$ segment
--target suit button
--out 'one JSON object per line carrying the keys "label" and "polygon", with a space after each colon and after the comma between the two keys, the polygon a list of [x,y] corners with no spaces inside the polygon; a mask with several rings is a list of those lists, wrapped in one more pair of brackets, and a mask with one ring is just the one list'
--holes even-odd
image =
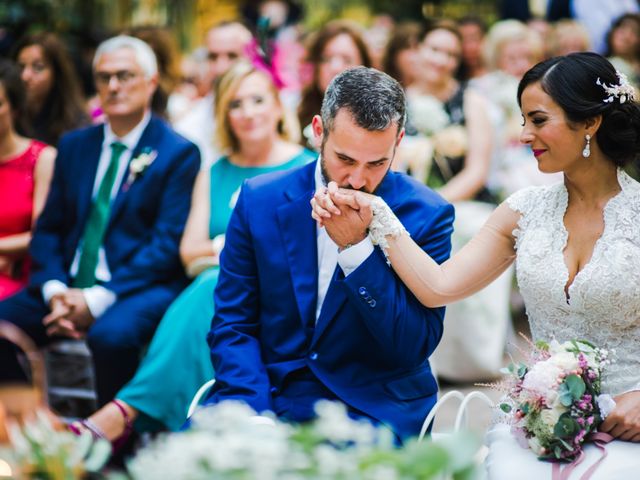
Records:
{"label": "suit button", "polygon": [[314,351],[310,353],[309,358],[312,360],[316,360],[318,357],[318,353]]}
{"label": "suit button", "polygon": [[358,293],[363,297],[368,295],[368,293],[365,287],[361,287],[358,289]]}
{"label": "suit button", "polygon": [[373,308],[376,306],[376,302],[375,299],[371,299],[368,303],[372,309]]}

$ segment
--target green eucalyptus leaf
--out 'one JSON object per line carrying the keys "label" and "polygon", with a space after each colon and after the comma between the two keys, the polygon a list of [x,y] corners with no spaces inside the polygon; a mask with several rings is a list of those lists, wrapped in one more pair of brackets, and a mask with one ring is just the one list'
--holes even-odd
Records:
{"label": "green eucalyptus leaf", "polygon": [[499,406],[502,411],[506,413],[510,413],[512,410],[512,406],[506,403],[503,403],[499,405]]}

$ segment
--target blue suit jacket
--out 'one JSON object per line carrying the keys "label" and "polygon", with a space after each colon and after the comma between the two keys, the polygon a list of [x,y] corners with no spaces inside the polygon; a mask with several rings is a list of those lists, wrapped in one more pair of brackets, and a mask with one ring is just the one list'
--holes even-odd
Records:
{"label": "blue suit jacket", "polygon": [[[151,285],[160,283],[176,289],[176,293],[184,287],[186,280],[179,258],[179,241],[189,212],[192,187],[200,165],[200,156],[197,147],[176,133],[162,120],[152,117],[131,156],[132,160],[147,148],[157,152],[156,160],[127,188],[123,188],[127,180],[128,170],[124,177],[119,191],[113,202],[103,244],[112,279],[103,286],[121,296],[136,293]],[[93,188],[104,136],[104,127],[100,125],[70,132],[60,140],[53,179],[44,209],[36,225],[30,248],[33,264],[30,287],[39,289],[46,281],[56,279],[66,284],[70,283],[69,271],[91,209]]]}
{"label": "blue suit jacket", "polygon": [[[427,361],[442,336],[444,308],[429,309],[421,305],[390,268],[378,247],[347,279],[337,267],[316,326],[315,321],[318,274],[316,226],[311,216],[310,200],[314,190],[315,162],[295,170],[260,176],[245,182],[228,226],[215,296],[216,309],[209,340],[217,382],[207,403],[228,399],[243,399],[257,411],[272,410],[283,399],[295,397],[296,385],[289,374],[307,366],[324,385],[348,405],[388,425],[402,437],[418,435],[424,417],[436,401],[437,386]],[[442,262],[449,256],[454,208],[434,193],[405,175],[389,172],[376,192],[382,196],[407,228],[415,241],[437,261]]]}

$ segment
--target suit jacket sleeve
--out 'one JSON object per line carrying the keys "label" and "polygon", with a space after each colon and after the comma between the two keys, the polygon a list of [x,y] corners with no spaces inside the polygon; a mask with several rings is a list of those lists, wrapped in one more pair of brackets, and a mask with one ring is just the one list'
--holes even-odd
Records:
{"label": "suit jacket sleeve", "polygon": [[64,193],[66,189],[65,171],[68,164],[67,157],[69,153],[69,137],[63,137],[60,142],[54,168],[54,173],[45,205],[37,221],[30,245],[30,254],[33,264],[30,282],[31,286],[38,288],[48,280],[58,280],[66,284],[69,284],[69,275],[65,263],[64,240],[67,234],[66,217],[68,213],[65,203]]}
{"label": "suit jacket sleeve", "polygon": [[[372,254],[353,272],[341,281],[351,302],[361,314],[360,319],[378,342],[380,347],[380,354],[396,361],[407,368],[411,368],[423,362],[434,350],[440,341],[443,331],[444,308],[428,308],[422,305],[388,265],[380,249],[376,248]],[[422,218],[414,222],[414,228],[408,227],[414,241],[439,264],[450,256],[454,214],[452,205],[442,205],[428,218]]]}
{"label": "suit jacket sleeve", "polygon": [[225,245],[220,260],[220,271],[214,297],[215,311],[211,329],[207,337],[211,350],[211,357],[216,377],[216,383],[207,403],[214,403],[228,399],[243,400],[258,412],[271,409],[270,381],[262,359],[259,338],[260,333],[259,286],[257,267],[247,209],[247,193],[249,189],[245,181],[227,228]]}
{"label": "suit jacket sleeve", "polygon": [[142,289],[155,283],[172,281],[181,268],[179,257],[179,244],[190,207],[193,184],[199,169],[200,161],[199,153],[196,146],[189,143],[183,145],[172,160],[171,166],[166,173],[166,183],[159,201],[158,215],[155,221],[150,241],[137,251],[130,261],[113,271],[111,280],[103,286],[119,295],[125,294]]}

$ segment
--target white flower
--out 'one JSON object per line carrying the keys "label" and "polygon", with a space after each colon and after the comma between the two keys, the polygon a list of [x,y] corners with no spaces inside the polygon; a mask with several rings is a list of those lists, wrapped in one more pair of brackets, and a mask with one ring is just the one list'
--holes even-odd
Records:
{"label": "white flower", "polygon": [[129,174],[127,178],[126,185],[129,186],[140,176],[141,176],[148,167],[153,163],[157,156],[157,151],[147,151],[146,149],[136,157],[131,160],[129,164]]}
{"label": "white flower", "polygon": [[567,373],[575,370],[579,368],[579,362],[577,357],[575,354],[568,352],[560,352],[551,356],[545,363],[559,367],[563,372]]}
{"label": "white flower", "polygon": [[410,97],[408,102],[409,118],[414,127],[421,133],[425,135],[431,135],[451,123],[449,117],[445,111],[442,102],[431,96],[427,95],[416,95]]}
{"label": "white flower", "polygon": [[532,393],[541,398],[547,399],[547,393],[552,390],[556,390],[557,386],[557,381],[560,377],[563,371],[558,365],[545,361],[536,363],[526,374],[522,384],[523,389]]}
{"label": "white flower", "polygon": [[528,443],[531,450],[535,452],[537,455],[541,455],[545,452],[542,446],[536,437],[531,437],[533,438],[528,439]]}
{"label": "white flower", "polygon": [[558,408],[551,408],[549,409],[545,409],[540,413],[540,417],[543,423],[551,428],[551,431],[555,426],[559,419],[561,414],[564,413],[564,409]]}

